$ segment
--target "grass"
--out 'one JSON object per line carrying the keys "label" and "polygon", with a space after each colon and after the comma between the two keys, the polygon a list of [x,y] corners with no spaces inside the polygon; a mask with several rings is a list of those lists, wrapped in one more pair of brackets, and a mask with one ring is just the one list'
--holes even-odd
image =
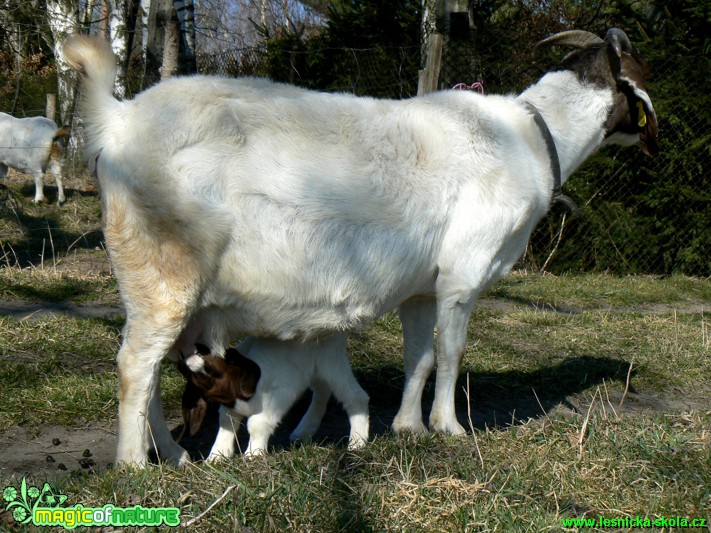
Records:
{"label": "grass", "polygon": [[[350,339],[349,351],[356,376],[371,396],[371,421],[375,435],[365,450],[350,452],[334,442],[339,433],[313,445],[291,448],[279,446],[270,455],[249,461],[239,456],[216,466],[197,462],[179,471],[161,463],[139,472],[107,468],[39,476],[30,469],[0,480],[1,488],[23,476],[38,486],[47,482],[68,497],[66,505],[178,507],[190,531],[489,531],[563,531],[562,518],[670,517],[711,518],[711,412],[709,307],[711,288],[708,280],[683,277],[619,277],[603,274],[544,276],[518,272],[494,286],[472,318],[457,394],[458,414],[471,433],[463,437],[435,435],[396,437],[387,430],[402,393],[401,327],[395,314],[388,314]],[[19,315],[0,316],[0,428],[24,427],[38,434],[49,424],[81,429],[90,421],[115,421],[117,411],[115,358],[120,342],[121,316]],[[15,210],[0,210],[0,242],[5,253],[0,270],[0,301],[117,305],[118,291],[100,243],[88,238],[99,230],[98,198],[71,188],[64,208],[31,206],[31,188],[10,183]],[[162,384],[167,415],[177,417],[183,380],[173,367],[165,364]],[[7,514],[0,516],[0,530],[15,524]],[[433,382],[425,388],[425,407],[432,403]],[[331,408],[328,417],[344,419],[342,410]]]}

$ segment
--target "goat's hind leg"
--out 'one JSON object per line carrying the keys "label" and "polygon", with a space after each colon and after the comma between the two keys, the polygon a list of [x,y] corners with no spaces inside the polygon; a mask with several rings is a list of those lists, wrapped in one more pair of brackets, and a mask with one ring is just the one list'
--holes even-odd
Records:
{"label": "goat's hind leg", "polygon": [[180,326],[172,327],[147,326],[148,320],[136,320],[129,318],[125,327],[123,344],[117,357],[119,380],[119,435],[117,451],[117,463],[141,466],[147,463],[147,450],[150,443],[154,442],[159,448],[163,447],[163,457],[176,465],[188,459],[187,452],[173,441],[164,418],[160,404],[160,369],[162,360],[172,347],[180,330]]}
{"label": "goat's hind leg", "polygon": [[327,409],[328,402],[331,396],[331,390],[327,384],[319,380],[314,380],[311,385],[312,395],[311,402],[309,407],[296,428],[292,432],[289,437],[291,442],[296,442],[309,443],[311,439],[319,427]]}
{"label": "goat's hind leg", "polygon": [[355,379],[352,373],[348,372],[339,383],[340,388],[333,384],[335,397],[342,403],[348,416],[350,425],[350,429],[348,445],[348,449],[360,449],[367,443],[369,436],[369,413],[368,409],[369,399],[368,395],[362,388]]}
{"label": "goat's hind leg", "polygon": [[57,189],[57,205],[64,203],[66,200],[63,183],[62,165],[60,161],[56,160],[53,155],[53,157],[50,161],[48,171],[54,178],[56,183]]}
{"label": "goat's hind leg", "polygon": [[35,192],[34,203],[43,203],[46,199],[44,193],[43,171],[41,170],[33,172],[33,176],[35,185]]}
{"label": "goat's hind leg", "polygon": [[149,442],[155,446],[161,459],[176,466],[180,466],[190,461],[187,451],[183,448],[173,439],[163,413],[160,379],[160,374],[159,374],[149,402],[149,417],[148,422]]}
{"label": "goat's hind leg", "polygon": [[350,429],[348,449],[360,449],[367,443],[369,436],[369,399],[368,395],[355,378],[349,363],[346,351],[346,335],[329,338],[325,351],[331,353],[323,353],[318,362],[320,379],[324,381],[334,395],[342,404],[349,418]]}

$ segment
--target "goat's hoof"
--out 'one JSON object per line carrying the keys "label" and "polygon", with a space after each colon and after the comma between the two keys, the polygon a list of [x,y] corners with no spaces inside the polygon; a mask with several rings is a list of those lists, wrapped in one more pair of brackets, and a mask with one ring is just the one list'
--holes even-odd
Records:
{"label": "goat's hoof", "polygon": [[445,434],[456,435],[463,435],[467,433],[464,427],[455,420],[447,422],[431,421],[430,424],[430,429],[435,432]]}
{"label": "goat's hoof", "polygon": [[113,468],[118,471],[130,471],[134,470],[143,469],[149,465],[147,456],[140,457],[130,456],[125,457],[121,456],[117,456]]}
{"label": "goat's hoof", "polygon": [[171,456],[164,456],[164,460],[167,464],[176,468],[183,467],[192,462],[191,461],[189,453],[181,448],[182,452],[169,455]]}
{"label": "goat's hoof", "polygon": [[412,422],[406,422],[400,421],[396,418],[392,425],[392,428],[396,435],[407,435],[405,434],[423,435],[428,433],[428,430],[424,423],[420,420]]}
{"label": "goat's hoof", "polygon": [[248,450],[244,453],[243,457],[248,460],[251,460],[256,458],[260,456],[266,455],[267,451],[262,448],[258,448],[253,450]]}
{"label": "goat's hoof", "polygon": [[356,451],[364,448],[367,442],[367,440],[360,438],[356,438],[358,439],[350,440],[348,446],[349,447],[347,447],[349,451]]}
{"label": "goat's hoof", "polygon": [[230,458],[226,455],[220,454],[213,454],[211,453],[205,460],[206,463],[213,465],[226,461],[226,460]]}
{"label": "goat's hoof", "polygon": [[289,437],[290,443],[295,444],[306,445],[311,443],[312,439],[312,434],[306,434],[296,433],[292,432]]}

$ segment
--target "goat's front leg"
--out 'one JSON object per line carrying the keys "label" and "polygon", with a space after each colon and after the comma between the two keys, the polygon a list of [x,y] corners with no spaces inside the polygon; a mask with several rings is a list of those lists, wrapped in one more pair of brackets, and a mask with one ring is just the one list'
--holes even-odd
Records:
{"label": "goat's front leg", "polygon": [[436,376],[435,395],[430,417],[430,429],[438,432],[458,435],[467,432],[457,420],[455,406],[455,387],[459,374],[461,361],[466,348],[468,322],[476,297],[472,294],[462,293],[446,297],[438,301],[438,316],[437,320],[438,336],[437,371]]}
{"label": "goat's front leg", "polygon": [[269,439],[273,433],[290,404],[285,404],[286,408],[277,412],[261,412],[249,417],[247,427],[250,438],[248,446],[244,454],[247,457],[253,457],[267,453]]}
{"label": "goat's front leg", "polygon": [[426,433],[427,430],[422,420],[422,395],[426,382],[434,367],[435,360],[433,348],[434,342],[434,331],[436,320],[436,301],[432,298],[420,298],[407,301],[400,306],[399,313],[403,328],[405,383],[400,409],[393,421],[393,428],[396,433],[410,432],[415,433]]}
{"label": "goat's front leg", "polygon": [[215,441],[208,456],[207,461],[212,463],[224,459],[230,458],[234,455],[236,436],[239,427],[243,417],[228,407],[221,405],[219,411],[219,430]]}

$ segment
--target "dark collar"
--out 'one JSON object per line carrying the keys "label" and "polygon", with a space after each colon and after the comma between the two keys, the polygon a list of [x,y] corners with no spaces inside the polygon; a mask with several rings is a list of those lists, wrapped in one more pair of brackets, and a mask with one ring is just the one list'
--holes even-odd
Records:
{"label": "dark collar", "polygon": [[535,124],[537,125],[544,139],[548,151],[551,164],[551,169],[554,179],[554,184],[551,203],[562,202],[575,213],[579,212],[579,209],[573,200],[562,192],[562,174],[558,154],[553,137],[544,119],[536,107],[529,102],[524,101],[523,103],[527,110],[529,110],[533,116]]}

